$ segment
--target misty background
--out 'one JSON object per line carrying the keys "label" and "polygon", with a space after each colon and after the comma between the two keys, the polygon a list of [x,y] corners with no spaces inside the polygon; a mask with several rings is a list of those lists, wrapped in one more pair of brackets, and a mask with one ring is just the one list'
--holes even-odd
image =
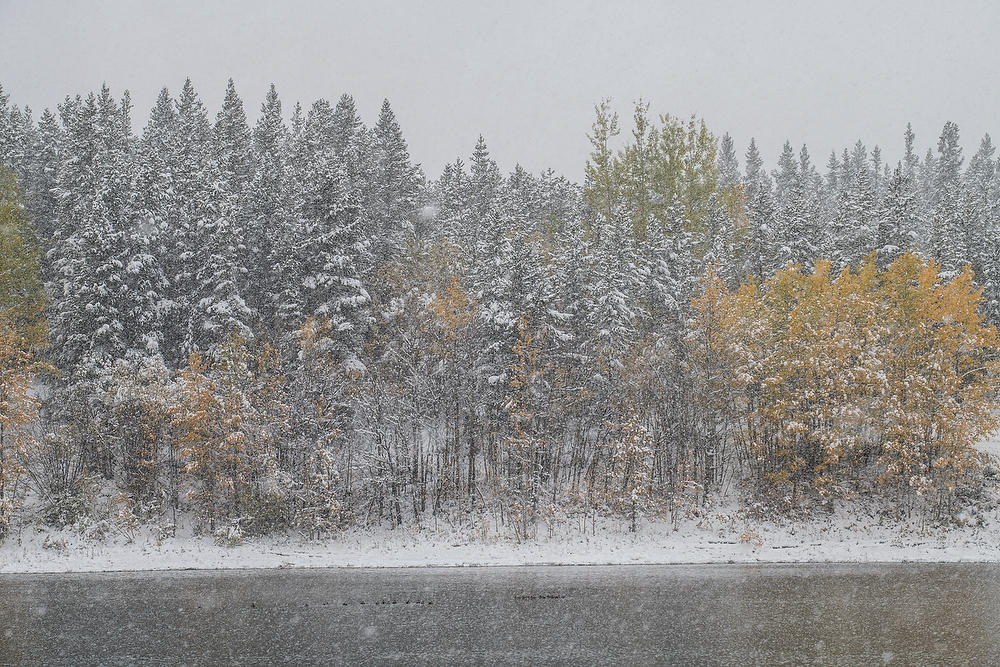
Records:
{"label": "misty background", "polygon": [[628,132],[632,103],[640,97],[651,102],[651,112],[703,116],[714,134],[732,133],[741,159],[751,135],[757,138],[767,165],[772,168],[784,141],[807,143],[817,163],[860,138],[870,147],[878,144],[891,164],[901,156],[904,125],[912,121],[919,147],[933,146],[945,120],[958,122],[965,147],[972,149],[986,130],[997,130],[996,39],[1000,5],[988,2],[752,2],[503,2],[265,2],[261,0],[145,2],[118,0],[80,2],[0,0],[0,82],[17,103],[30,105],[37,116],[44,107],[54,108],[67,93],[86,93],[107,82],[116,94],[128,88],[135,103],[135,124],[144,123],[160,87],[166,83],[175,95],[188,75],[213,116],[221,103],[227,78],[233,77],[253,123],[269,84],[275,82],[288,115],[297,99],[305,106],[321,96],[334,101],[345,91],[354,95],[366,124],[373,124],[383,97],[391,100],[414,157],[433,178],[447,161],[470,154],[481,132],[503,171],[519,163],[533,172],[548,167],[582,181],[595,102],[611,96]]}

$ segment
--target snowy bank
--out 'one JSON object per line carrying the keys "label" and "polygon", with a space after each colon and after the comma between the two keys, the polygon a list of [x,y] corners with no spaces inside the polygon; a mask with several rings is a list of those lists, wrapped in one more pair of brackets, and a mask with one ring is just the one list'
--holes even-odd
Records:
{"label": "snowy bank", "polygon": [[638,564],[797,562],[885,562],[1000,561],[1000,525],[943,529],[904,525],[861,525],[848,516],[787,525],[763,523],[750,526],[720,516],[716,522],[683,522],[677,531],[667,522],[645,523],[635,535],[619,527],[598,523],[595,531],[566,527],[521,544],[512,540],[469,535],[457,530],[366,528],[351,529],[325,541],[308,541],[295,537],[271,537],[248,540],[233,547],[221,546],[209,537],[179,537],[158,541],[150,537],[122,540],[90,541],[68,532],[28,531],[12,536],[0,546],[0,573],[128,571],[143,570],[265,568]]}

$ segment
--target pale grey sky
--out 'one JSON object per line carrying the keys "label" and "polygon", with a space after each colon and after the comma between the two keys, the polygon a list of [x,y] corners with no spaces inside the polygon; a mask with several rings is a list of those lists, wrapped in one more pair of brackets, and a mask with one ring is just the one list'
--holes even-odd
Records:
{"label": "pale grey sky", "polygon": [[702,115],[715,133],[731,132],[742,155],[751,136],[755,135],[771,168],[784,140],[808,144],[815,160],[823,165],[830,150],[862,141],[881,145],[888,159],[899,159],[905,122],[912,121],[921,148],[932,146],[945,120],[958,122],[968,156],[988,129],[1000,132],[1000,58],[997,54],[1000,2],[872,2],[550,1],[545,0],[381,2],[126,0],[84,1],[0,0],[0,81],[13,100],[36,110],[54,106],[67,94],[85,93],[106,82],[117,92],[130,89],[140,129],[162,85],[176,93],[189,75],[214,118],[228,77],[233,76],[252,122],[269,83],[275,82],[288,113],[295,102],[353,93],[366,122],[373,123],[383,96],[391,100],[415,159],[435,178],[444,162],[469,155],[480,132],[505,171],[518,162],[535,172],[548,166],[579,180],[589,149],[586,136],[597,100],[612,96],[627,129],[632,101],[645,97],[655,112]]}

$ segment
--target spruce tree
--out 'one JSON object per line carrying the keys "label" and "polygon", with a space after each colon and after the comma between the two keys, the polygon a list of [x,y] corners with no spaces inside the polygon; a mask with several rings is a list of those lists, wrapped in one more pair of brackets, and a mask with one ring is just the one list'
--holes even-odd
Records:
{"label": "spruce tree", "polygon": [[204,286],[198,282],[205,251],[211,241],[204,236],[208,227],[219,215],[220,194],[213,154],[213,131],[207,112],[191,81],[186,79],[176,104],[176,118],[169,133],[171,186],[166,198],[169,202],[168,217],[161,244],[164,254],[164,269],[170,283],[170,312],[165,332],[168,360],[181,365],[194,350],[205,350],[215,342],[213,336],[205,330],[199,303]]}
{"label": "spruce tree", "polygon": [[400,254],[406,237],[412,232],[412,219],[415,213],[419,187],[418,170],[411,162],[407,144],[388,100],[384,100],[374,131],[374,154],[375,170],[370,215],[373,221],[373,234],[374,244],[372,252],[376,265],[382,265]]}
{"label": "spruce tree", "polygon": [[213,128],[209,162],[205,169],[212,192],[203,216],[198,221],[197,234],[200,244],[194,255],[197,291],[194,306],[196,340],[206,349],[217,349],[236,334],[247,340],[252,340],[259,316],[246,301],[250,290],[250,258],[246,238],[249,222],[248,192],[251,172],[250,147],[251,138],[242,103],[230,78],[222,106]]}
{"label": "spruce tree", "polygon": [[946,122],[939,139],[931,203],[931,250],[933,258],[940,261],[944,273],[954,273],[964,264],[970,262],[970,249],[968,245],[968,220],[964,217],[963,204],[964,196],[961,169],[963,160],[958,127],[954,122]]}
{"label": "spruce tree", "polygon": [[276,298],[282,289],[280,269],[283,249],[291,232],[291,192],[289,174],[289,154],[291,135],[282,118],[282,105],[274,85],[272,84],[261,107],[260,114],[253,133],[251,175],[247,195],[247,218],[245,239],[247,247],[248,290],[245,297],[250,310],[256,314],[261,329],[277,330]]}
{"label": "spruce tree", "polygon": [[763,161],[754,139],[751,139],[746,156],[746,173],[744,179],[746,202],[747,229],[739,253],[743,265],[742,272],[743,276],[761,282],[771,274],[776,264],[774,248],[775,224],[774,219],[775,215],[771,181],[763,167]]}
{"label": "spruce tree", "polygon": [[45,251],[50,249],[54,240],[58,221],[58,211],[59,203],[56,189],[58,185],[57,175],[62,139],[62,130],[57,116],[46,108],[39,120],[37,138],[26,185],[27,203],[29,217],[34,225],[40,246]]}
{"label": "spruce tree", "polygon": [[856,264],[876,247],[877,208],[874,177],[870,163],[868,151],[862,142],[858,141],[850,152],[845,149],[839,166],[838,193],[831,230],[829,256],[836,269]]}
{"label": "spruce tree", "polygon": [[301,208],[301,235],[293,250],[298,263],[299,307],[306,317],[318,318],[329,323],[329,342],[338,359],[349,361],[355,360],[371,323],[369,294],[362,281],[359,266],[367,262],[368,242],[360,233],[359,209],[352,195],[347,192],[340,169],[331,158],[317,165],[314,183]]}
{"label": "spruce tree", "polygon": [[999,202],[995,201],[995,181],[997,174],[996,150],[988,133],[983,138],[977,151],[970,160],[969,165],[963,177],[964,185],[964,206],[963,217],[966,222],[966,245],[969,250],[969,257],[975,274],[981,278],[985,260],[982,252],[995,237],[997,217],[1000,213]]}
{"label": "spruce tree", "polygon": [[742,185],[742,179],[732,137],[726,132],[720,140],[717,161],[719,177],[719,187],[720,191],[725,192]]}
{"label": "spruce tree", "polygon": [[919,226],[917,195],[913,176],[907,175],[907,169],[901,161],[896,167],[888,183],[885,197],[879,213],[877,229],[876,248],[878,265],[883,268],[887,267],[905,252],[914,248],[917,242],[917,230]]}
{"label": "spruce tree", "polygon": [[149,251],[135,190],[138,177],[134,159],[127,96],[120,105],[112,98],[106,86],[99,95],[67,102],[62,109],[67,135],[57,188],[61,201],[60,235],[50,253],[54,269],[52,318],[58,360],[68,369],[80,368],[83,374],[131,353],[153,354],[160,353],[164,279],[156,260]]}

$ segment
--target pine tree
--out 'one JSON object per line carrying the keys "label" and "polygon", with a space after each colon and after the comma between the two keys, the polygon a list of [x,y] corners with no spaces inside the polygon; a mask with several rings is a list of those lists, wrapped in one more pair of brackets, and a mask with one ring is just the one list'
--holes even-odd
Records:
{"label": "pine tree", "polygon": [[982,139],[978,150],[970,160],[969,165],[963,177],[965,198],[963,216],[966,221],[966,234],[965,243],[969,250],[969,258],[976,276],[982,277],[985,264],[983,252],[991,239],[995,238],[996,229],[995,222],[1000,213],[999,202],[994,199],[997,163],[994,157],[996,150],[988,133]]}
{"label": "pine tree", "polygon": [[669,234],[658,225],[653,225],[650,229],[645,243],[640,246],[641,294],[640,307],[645,316],[642,329],[658,334],[670,328],[677,320],[680,313],[681,304],[687,301],[688,295],[685,282],[690,275],[690,257],[684,257],[690,244],[684,242],[687,237],[686,233]]}
{"label": "pine tree", "polygon": [[491,157],[484,138],[481,134],[475,147],[470,162],[469,203],[472,214],[479,218],[484,218],[490,214],[499,203],[503,179],[496,164]]}
{"label": "pine tree", "polygon": [[62,140],[62,129],[56,115],[46,109],[40,118],[38,128],[38,137],[30,167],[30,175],[27,180],[26,188],[28,201],[27,205],[29,216],[34,225],[41,246],[46,252],[55,240],[59,203],[56,190],[58,186],[57,176]]}
{"label": "pine tree", "polygon": [[2,85],[0,85],[0,165],[10,169],[15,170],[18,165],[14,164],[15,143],[14,130],[11,124],[10,113],[10,99],[8,94],[4,92]]}
{"label": "pine tree", "polygon": [[555,235],[553,253],[543,285],[550,330],[546,334],[549,341],[560,341],[570,357],[576,342],[586,335],[584,324],[589,320],[587,283],[589,259],[591,255],[580,218],[574,217],[566,220]]}
{"label": "pine tree", "polygon": [[883,269],[888,266],[904,253],[915,248],[917,244],[917,232],[919,225],[916,190],[913,176],[908,176],[904,166],[901,162],[896,168],[888,184],[885,198],[879,214],[877,230],[876,247],[878,265]]}
{"label": "pine tree", "polygon": [[798,169],[799,166],[790,142],[786,141],[778,161],[778,168],[774,173],[776,210],[775,214],[776,266],[781,268],[790,262],[801,261],[800,253],[793,252],[793,245],[801,245],[805,243],[803,226],[805,213],[804,208],[804,191]]}
{"label": "pine tree", "polygon": [[584,351],[596,366],[596,379],[602,391],[606,391],[622,373],[625,356],[636,341],[638,324],[645,315],[635,301],[641,282],[639,261],[628,217],[620,212],[610,219],[601,220],[601,231],[589,262],[587,293],[588,336]]}
{"label": "pine tree", "polygon": [[31,110],[26,107],[22,108],[9,104],[9,97],[0,86],[0,167],[5,166],[13,170],[21,182],[25,182],[29,176],[32,159],[32,153],[37,140]]}
{"label": "pine tree", "polygon": [[996,151],[988,134],[983,139],[979,149],[973,157],[965,174],[966,208],[965,216],[969,221],[970,237],[969,241],[975,274],[983,289],[983,309],[989,322],[993,324],[1000,323],[1000,244],[997,239],[1000,235],[1000,169],[994,155]]}
{"label": "pine tree", "polygon": [[468,175],[463,161],[459,158],[454,162],[445,165],[439,178],[433,185],[433,190],[436,208],[426,226],[426,233],[422,236],[440,242],[452,244],[457,248],[469,248],[476,238],[477,229],[469,208],[469,196]]}
{"label": "pine tree", "polygon": [[251,133],[247,123],[243,104],[235,88],[233,80],[229,78],[222,106],[217,116],[212,132],[212,155],[219,183],[224,189],[225,208],[238,208],[245,204],[245,198],[251,175]]}
{"label": "pine tree", "polygon": [[174,193],[175,167],[178,160],[175,156],[177,131],[177,114],[174,103],[167,88],[163,88],[160,92],[138,146],[138,156],[140,161],[139,192],[142,202],[143,215],[147,218],[147,223],[157,235],[165,235],[175,222],[175,209],[179,207],[181,202],[177,201]]}
{"label": "pine tree", "polygon": [[419,187],[418,170],[411,162],[407,145],[388,100],[384,100],[374,132],[374,153],[375,167],[372,209],[369,213],[373,220],[373,238],[375,242],[372,253],[376,265],[382,265],[398,256],[403,250],[404,241],[412,231],[413,217],[415,213]]}
{"label": "pine tree", "polygon": [[155,258],[150,254],[144,228],[138,224],[138,202],[135,194],[136,174],[127,99],[119,106],[105,86],[99,97],[91,95],[84,101],[78,99],[63,105],[64,125],[69,129],[59,176],[60,235],[50,254],[54,269],[53,326],[60,360],[68,369],[82,363],[101,365],[133,351],[156,354],[160,349],[161,289],[166,285]]}
{"label": "pine tree", "polygon": [[877,229],[877,205],[875,191],[875,180],[866,147],[859,140],[850,153],[845,149],[839,165],[838,193],[831,231],[828,256],[837,269],[856,264],[875,248]]}
{"label": "pine tree", "polygon": [[329,322],[330,343],[338,359],[354,362],[370,323],[370,297],[361,279],[360,267],[368,261],[368,242],[361,235],[358,206],[343,180],[343,174],[332,155],[316,163],[310,184],[302,194],[303,200],[298,209],[300,232],[291,250],[297,292],[291,302],[304,321],[305,317],[321,318]]}
{"label": "pine tree", "polygon": [[919,165],[919,158],[916,153],[914,148],[915,144],[915,135],[912,129],[912,125],[909,122],[904,133],[904,157],[902,162],[903,168],[903,175],[912,179],[916,179]]}
{"label": "pine tree", "polygon": [[201,243],[195,254],[197,292],[194,316],[196,341],[208,349],[224,344],[235,331],[244,339],[251,340],[259,316],[246,301],[251,289],[249,259],[246,237],[249,223],[247,202],[251,168],[250,151],[250,134],[242,104],[230,78],[222,107],[219,113],[213,130],[210,161],[206,173],[211,179],[212,197],[198,225],[197,235]]}
{"label": "pine tree", "polygon": [[775,233],[774,206],[772,195],[772,183],[763,168],[763,162],[755,141],[752,138],[746,156],[746,174],[744,180],[746,203],[747,230],[739,254],[743,261],[743,276],[762,282],[772,271],[776,263],[773,246]]}
{"label": "pine tree", "polygon": [[357,111],[355,102],[352,96],[344,94],[339,99],[333,111],[332,126],[332,149],[337,163],[343,171],[343,176],[351,191],[358,197],[365,196],[365,186],[369,185],[372,176],[371,171],[370,150],[368,133]]}
{"label": "pine tree", "polygon": [[932,257],[940,262],[945,273],[954,273],[964,264],[970,262],[970,250],[967,244],[968,221],[964,218],[962,205],[964,198],[961,170],[963,160],[958,127],[955,123],[946,122],[938,143],[938,155],[935,165],[933,188],[934,195],[931,199],[931,234],[930,238]]}
{"label": "pine tree", "polygon": [[176,119],[170,132],[169,117],[164,118],[163,130],[170,139],[170,186],[166,196],[169,203],[168,216],[161,243],[164,271],[170,283],[169,296],[170,309],[165,329],[165,350],[172,363],[183,364],[191,351],[208,348],[215,341],[205,332],[198,307],[204,286],[198,280],[204,252],[211,240],[204,237],[207,226],[217,220],[220,214],[218,185],[212,152],[213,132],[207,113],[189,78],[184,84],[176,105]]}
{"label": "pine tree", "polygon": [[290,146],[291,136],[282,116],[282,105],[274,85],[272,84],[261,107],[260,115],[253,133],[251,175],[248,188],[245,241],[247,246],[246,261],[248,290],[245,297],[249,310],[257,315],[258,328],[277,330],[276,297],[282,290],[282,250],[288,245],[292,227]]}
{"label": "pine tree", "polygon": [[797,157],[789,142],[786,142],[774,176],[776,209],[775,224],[777,266],[783,266],[790,262],[807,268],[819,255],[820,233],[818,227],[820,211],[820,179],[811,163],[808,151],[804,144]]}
{"label": "pine tree", "polygon": [[742,185],[742,179],[732,137],[726,132],[720,140],[718,152],[717,165],[719,176],[719,189],[724,192]]}

